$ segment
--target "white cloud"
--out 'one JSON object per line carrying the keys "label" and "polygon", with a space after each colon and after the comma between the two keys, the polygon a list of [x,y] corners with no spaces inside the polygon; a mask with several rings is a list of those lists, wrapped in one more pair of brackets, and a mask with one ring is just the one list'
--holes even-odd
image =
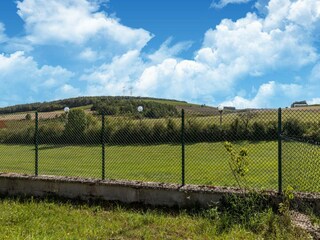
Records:
{"label": "white cloud", "polygon": [[267,6],[269,1],[270,0],[257,0],[254,5],[254,6],[258,11],[258,13],[265,16],[268,12]]}
{"label": "white cloud", "polygon": [[[182,42],[172,45],[170,38],[162,44],[158,50],[150,54],[143,53],[142,49],[152,37],[147,30],[126,27],[117,20],[99,11],[98,4],[99,0],[59,0],[55,1],[26,0],[18,2],[19,14],[24,21],[27,34],[21,43],[25,44],[26,39],[36,48],[42,45],[58,45],[69,50],[61,51],[64,55],[71,54],[80,66],[88,66],[86,70],[80,67],[78,74],[82,81],[79,87],[67,81],[72,78],[72,73],[61,67],[40,66],[31,58],[22,53],[16,53],[10,56],[2,56],[6,60],[0,62],[0,81],[7,81],[9,76],[19,82],[28,82],[26,75],[35,80],[32,87],[26,87],[35,94],[43,89],[58,89],[49,93],[64,96],[85,94],[90,95],[122,95],[124,86],[128,95],[128,90],[132,85],[134,95],[143,95],[183,99],[191,101],[204,102],[205,99],[224,99],[233,96],[227,103],[239,107],[263,107],[274,106],[301,97],[301,91],[308,92],[306,99],[316,99],[315,86],[319,86],[319,64],[315,65],[319,59],[318,47],[315,43],[320,23],[320,13],[319,0],[270,0],[266,7],[262,7],[263,0],[259,1],[259,9],[264,12],[264,17],[250,12],[244,17],[235,21],[225,19],[213,29],[209,29],[205,34],[203,44],[192,60],[179,59],[179,54],[190,47],[191,42]],[[254,84],[247,84],[246,79],[249,78],[253,81],[271,72],[289,71],[309,68],[315,64],[307,85],[302,79],[298,84],[287,78],[280,83],[272,81],[262,84],[253,98],[247,92]],[[215,3],[222,6],[231,3],[248,2],[248,0],[222,0]],[[0,42],[2,32],[0,23]],[[15,62],[16,66],[12,65],[10,61]],[[4,78],[1,74],[8,74]],[[237,89],[241,85],[242,91]],[[3,73],[1,67],[6,69]]]}
{"label": "white cloud", "polygon": [[4,24],[0,22],[0,44],[6,41],[7,39],[7,37],[5,33],[5,28]]}
{"label": "white cloud", "polygon": [[311,105],[316,104],[320,104],[320,98],[312,98],[312,99],[307,101],[308,104]]}
{"label": "white cloud", "polygon": [[309,80],[312,84],[319,84],[320,86],[320,63],[316,63],[318,64],[315,64],[311,71],[310,77]]}
{"label": "white cloud", "polygon": [[293,101],[298,98],[302,95],[302,91],[303,89],[301,85],[295,84],[282,84],[272,81],[261,85],[258,90],[257,94],[251,99],[247,99],[241,96],[237,96],[232,99],[228,101],[222,102],[221,105],[226,106],[233,106],[239,109],[246,108],[266,108],[284,106],[285,103],[283,102],[284,98],[286,100]]}
{"label": "white cloud", "polygon": [[[269,4],[266,18],[259,17],[253,13],[248,13],[245,17],[235,21],[224,19],[215,29],[211,29],[206,32],[203,45],[196,53],[193,60],[183,60],[174,56],[184,49],[185,43],[177,44],[170,48],[170,39],[161,45],[160,49],[147,57],[152,62],[144,62],[138,52],[130,52],[119,57],[115,57],[111,64],[106,64],[81,77],[89,82],[90,94],[103,92],[105,94],[110,92],[121,94],[123,87],[133,83],[136,95],[143,95],[191,100],[201,102],[208,98],[213,99],[226,98],[238,91],[236,87],[240,81],[244,82],[246,77],[260,77],[271,71],[298,69],[316,62],[318,58],[317,49],[312,45],[312,41],[302,33],[312,29],[306,30],[307,26],[301,25],[285,16],[288,12],[274,7],[279,4],[277,0],[271,0]],[[265,107],[277,105],[271,99],[277,99],[277,94],[281,94],[290,101],[299,95],[299,90],[308,87],[292,83],[287,78],[285,83],[270,82],[261,85],[255,98],[245,98],[244,91],[233,99],[230,104],[239,106],[256,107],[261,106]],[[294,10],[294,4],[302,0],[290,2],[286,5],[286,1],[282,2],[284,6],[291,6]],[[248,88],[245,82],[242,88]],[[272,18],[274,23],[270,24]],[[287,92],[283,95],[281,91]],[[316,23],[313,18],[312,23]]]}
{"label": "white cloud", "polygon": [[95,50],[94,52],[91,48],[86,48],[79,54],[79,58],[86,61],[93,61],[97,60],[98,56],[98,54]]}
{"label": "white cloud", "polygon": [[73,85],[67,84],[63,84],[62,86],[58,88],[55,92],[55,96],[57,96],[56,98],[58,99],[72,97],[76,97],[81,95],[81,93],[79,89],[72,86]]}
{"label": "white cloud", "polygon": [[53,1],[31,0],[26,0],[17,2],[18,12],[19,16],[24,20],[27,33],[27,39],[34,44],[62,44],[69,43],[81,45],[89,41],[98,41],[102,42],[106,45],[112,45],[116,44],[120,47],[127,49],[141,49],[152,37],[150,33],[142,29],[133,29],[120,24],[116,19],[108,17],[104,12],[98,12],[98,5],[96,1],[80,0],[59,0]]}
{"label": "white cloud", "polygon": [[5,87],[0,89],[0,94],[2,98],[13,100],[10,104],[22,102],[26,99],[32,98],[33,99],[41,98],[49,99],[53,97],[52,90],[66,83],[74,75],[71,72],[59,66],[54,67],[45,65],[41,67],[39,67],[32,57],[25,56],[24,52],[16,52],[9,55],[0,54],[0,84]]}
{"label": "white cloud", "polygon": [[229,4],[238,4],[247,3],[251,1],[252,0],[221,0],[217,1],[215,0],[211,3],[211,7],[213,8],[217,8],[220,9],[224,7]]}
{"label": "white cloud", "polygon": [[[205,36],[202,48],[197,51],[194,60],[180,60],[172,58],[165,59],[160,63],[147,67],[141,76],[136,86],[142,93],[147,93],[152,96],[156,95],[159,96],[196,99],[203,99],[209,96],[216,98],[219,97],[226,97],[233,92],[236,85],[239,81],[245,81],[245,76],[258,77],[262,76],[267,72],[282,69],[298,69],[308,64],[312,64],[317,60],[318,56],[317,49],[312,45],[310,40],[303,35],[304,27],[284,19],[280,10],[277,15],[282,21],[283,29],[276,27],[272,29],[265,29],[267,19],[259,18],[255,13],[248,13],[247,16],[236,21],[225,19],[214,29],[208,30]],[[265,106],[271,102],[263,102],[263,97],[260,100],[259,96],[264,96],[267,92],[268,86],[275,90],[278,88],[284,89],[293,95],[297,95],[298,85],[288,83],[284,85],[272,83],[261,86],[260,91],[255,99],[249,100],[239,97],[236,100],[248,106],[256,106],[260,105]],[[276,16],[275,10],[271,7],[269,7],[269,14]],[[289,3],[293,6],[293,1]],[[272,0],[270,6],[273,6]],[[290,98],[291,94],[286,97]]]}
{"label": "white cloud", "polygon": [[160,47],[158,50],[148,56],[148,57],[152,62],[156,64],[160,63],[166,59],[170,58],[175,57],[182,52],[187,50],[191,47],[192,43],[190,42],[180,42],[172,46],[170,46],[171,42],[172,42],[172,38],[168,38]]}
{"label": "white cloud", "polygon": [[[281,68],[291,66],[299,67],[314,62],[317,58],[317,51],[303,35],[303,30],[298,26],[290,24],[286,26],[284,30],[277,28],[266,31],[264,30],[265,20],[258,17],[254,14],[250,13],[245,17],[234,22],[225,18],[215,29],[208,30],[205,35],[203,46],[204,50],[198,51],[198,60],[202,59],[213,67],[223,64],[229,64],[240,59],[243,65],[247,66],[248,73],[255,76],[257,72],[260,74],[269,69]],[[211,59],[209,61],[204,59]]]}
{"label": "white cloud", "polygon": [[133,81],[137,79],[144,69],[145,65],[140,57],[140,52],[136,50],[132,50],[120,56],[117,56],[112,59],[111,63],[107,64],[103,64],[97,68],[94,68],[88,71],[88,73],[82,75],[80,79],[88,82],[87,95],[121,95],[123,91],[123,87],[129,88],[133,85]]}
{"label": "white cloud", "polygon": [[268,14],[265,20],[265,29],[273,29],[277,28],[284,29],[284,27],[290,24],[293,24],[298,26],[302,26],[308,33],[308,30],[314,31],[314,28],[317,24],[319,27],[320,9],[320,2],[317,0],[298,0],[294,1],[290,0],[271,0],[267,6],[268,10]]}
{"label": "white cloud", "polygon": [[221,96],[225,96],[229,92],[228,88],[230,85],[230,80],[234,77],[230,75],[236,74],[241,66],[234,65],[234,71],[226,72],[223,65],[217,68],[211,68],[207,65],[193,60],[179,60],[172,58],[170,58],[157,65],[151,66],[144,70],[136,85],[136,88],[140,94],[147,94],[150,96],[158,96],[181,99],[190,99],[194,100],[197,99],[212,98],[212,95]]}

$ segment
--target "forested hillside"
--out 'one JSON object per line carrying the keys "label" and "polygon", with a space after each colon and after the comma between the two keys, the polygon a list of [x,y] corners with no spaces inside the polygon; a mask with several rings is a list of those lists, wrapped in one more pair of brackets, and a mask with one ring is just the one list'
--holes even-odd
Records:
{"label": "forested hillside", "polygon": [[[0,114],[8,114],[13,113],[33,111],[44,112],[49,112],[53,111],[60,110],[67,106],[70,108],[92,105],[88,107],[91,108],[99,113],[105,112],[111,115],[116,115],[127,114],[131,113],[136,112],[136,108],[139,104],[145,107],[148,107],[149,111],[144,111],[143,114],[152,118],[160,117],[165,115],[172,116],[176,115],[178,110],[173,106],[180,105],[186,105],[188,102],[172,100],[153,98],[127,97],[129,96],[100,96],[96,97],[80,97],[39,103],[41,102],[34,103],[17,105],[0,108]],[[150,110],[152,106],[152,111]]]}

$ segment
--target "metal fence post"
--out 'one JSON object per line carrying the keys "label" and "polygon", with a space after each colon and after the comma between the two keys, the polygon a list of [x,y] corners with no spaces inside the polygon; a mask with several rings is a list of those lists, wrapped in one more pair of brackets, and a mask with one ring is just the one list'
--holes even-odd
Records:
{"label": "metal fence post", "polygon": [[182,169],[180,170],[182,170],[181,175],[182,173],[182,185],[185,185],[185,120],[184,109],[182,109],[181,114],[181,136],[182,152],[182,166],[181,164]]}
{"label": "metal fence post", "polygon": [[38,176],[38,112],[35,112],[35,132],[34,137],[35,153],[35,175]]}
{"label": "metal fence post", "polygon": [[102,152],[102,180],[106,179],[105,178],[105,135],[104,137],[105,133],[105,115],[106,114],[102,113],[102,118],[101,135]]}
{"label": "metal fence post", "polygon": [[278,193],[281,194],[282,192],[282,135],[281,137],[282,131],[282,111],[280,107],[278,110]]}

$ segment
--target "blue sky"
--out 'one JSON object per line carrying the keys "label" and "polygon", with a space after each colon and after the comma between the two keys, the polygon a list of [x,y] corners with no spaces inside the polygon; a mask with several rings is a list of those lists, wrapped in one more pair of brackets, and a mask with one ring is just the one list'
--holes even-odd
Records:
{"label": "blue sky", "polygon": [[319,59],[320,41],[320,0],[197,0],[53,0],[7,0],[0,3],[0,106],[43,101],[80,96],[109,95],[131,95],[130,88],[133,96],[144,96],[176,99],[215,106],[219,105],[232,106],[239,108],[260,108],[285,107],[297,100],[306,100],[311,104],[320,103],[320,63]]}

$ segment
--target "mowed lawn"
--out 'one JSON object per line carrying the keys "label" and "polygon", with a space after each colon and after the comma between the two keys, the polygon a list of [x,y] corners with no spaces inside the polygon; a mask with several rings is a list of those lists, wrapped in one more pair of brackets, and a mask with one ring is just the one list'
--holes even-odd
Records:
{"label": "mowed lawn", "polygon": [[[176,183],[181,183],[181,145],[162,144],[157,145],[115,146],[106,146],[106,157],[105,176],[109,179],[119,179]],[[102,178],[101,146],[73,146],[51,145],[39,145],[39,175],[75,176],[93,178]],[[216,143],[206,143],[188,144],[185,148],[185,184],[193,184],[223,186],[237,186],[228,165],[229,156],[221,141]],[[283,175],[284,185],[290,185],[301,191],[320,191],[320,184],[317,176],[320,176],[320,166],[319,149],[305,144],[288,142],[283,145]],[[248,186],[263,189],[277,189],[278,179],[278,162],[277,141],[251,142],[245,141],[234,143],[235,148],[245,147],[248,149],[250,162],[247,178]],[[34,174],[35,158],[34,146],[28,145],[0,145],[0,172],[10,172]]]}

